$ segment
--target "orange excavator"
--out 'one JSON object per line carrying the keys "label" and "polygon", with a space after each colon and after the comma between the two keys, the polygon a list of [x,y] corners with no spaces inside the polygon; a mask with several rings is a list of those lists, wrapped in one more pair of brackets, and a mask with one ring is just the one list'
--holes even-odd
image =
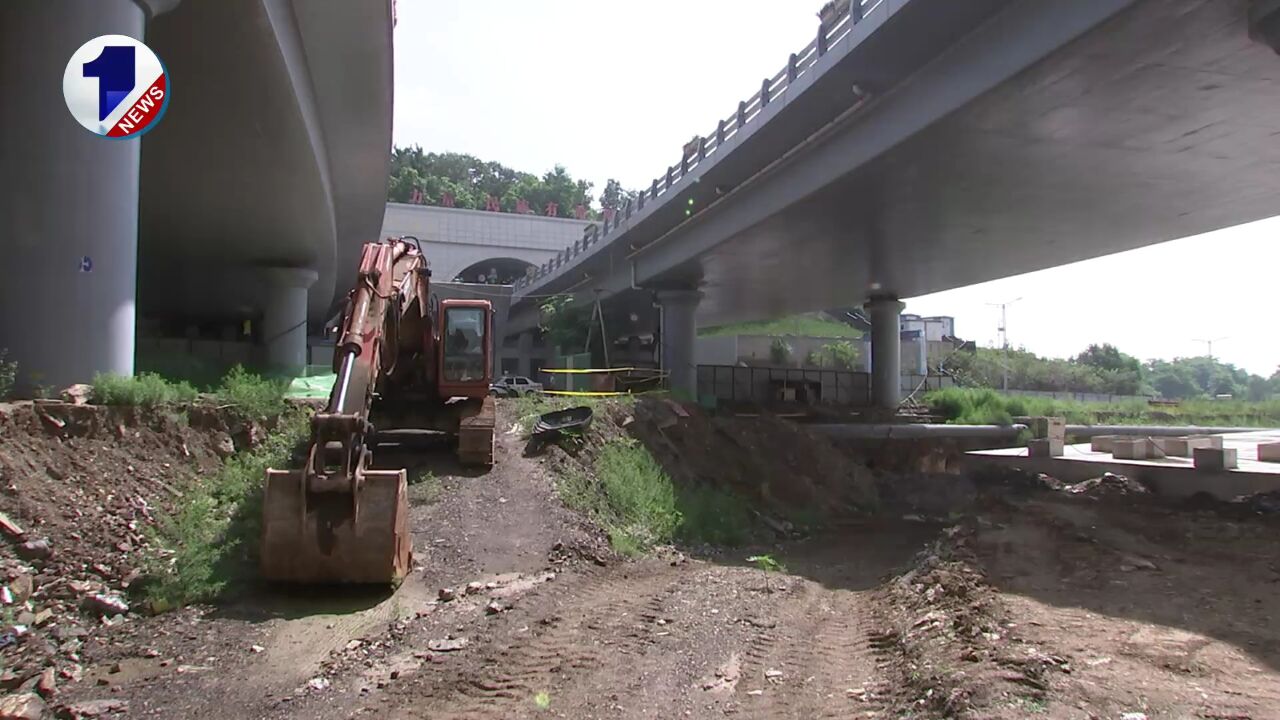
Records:
{"label": "orange excavator", "polygon": [[439,299],[430,289],[430,270],[415,238],[398,238],[364,245],[355,285],[349,293],[333,361],[337,379],[324,410],[313,415],[305,465],[299,470],[267,470],[260,568],[268,580],[305,583],[395,583],[410,571],[412,552],[408,526],[407,471],[373,469],[372,456],[378,433],[394,430],[432,430],[456,437],[458,457],[462,465],[493,466],[495,402],[490,396],[493,310],[489,301],[473,299]]}

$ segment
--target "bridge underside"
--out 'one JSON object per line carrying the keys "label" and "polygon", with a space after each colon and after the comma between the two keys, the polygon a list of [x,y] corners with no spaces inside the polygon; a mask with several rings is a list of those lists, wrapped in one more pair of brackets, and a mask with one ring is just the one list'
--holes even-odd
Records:
{"label": "bridge underside", "polygon": [[[870,295],[916,296],[1114,253],[1273,216],[1280,182],[1280,57],[1248,37],[1246,0],[1142,0],[1051,55],[833,183],[700,253],[641,275],[652,285],[702,287],[699,324],[708,325],[860,302]],[[785,172],[801,173],[844,141],[838,136],[797,159]],[[907,83],[880,102],[890,104]],[[856,123],[843,134],[861,132]]]}

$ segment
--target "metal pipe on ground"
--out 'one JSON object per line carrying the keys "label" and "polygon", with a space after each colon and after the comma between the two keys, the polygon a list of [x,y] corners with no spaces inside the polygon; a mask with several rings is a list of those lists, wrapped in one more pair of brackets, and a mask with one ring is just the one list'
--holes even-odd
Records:
{"label": "metal pipe on ground", "polygon": [[1000,425],[908,424],[841,424],[814,424],[806,425],[807,429],[836,438],[881,439],[952,438],[986,438],[1015,441],[1021,431],[1027,429],[1026,425],[1017,424],[1004,426]]}

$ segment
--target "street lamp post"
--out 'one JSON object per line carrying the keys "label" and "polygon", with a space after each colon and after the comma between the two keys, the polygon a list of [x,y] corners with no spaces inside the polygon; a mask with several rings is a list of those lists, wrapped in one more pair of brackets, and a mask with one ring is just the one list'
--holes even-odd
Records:
{"label": "street lamp post", "polygon": [[1207,344],[1207,355],[1210,361],[1214,360],[1213,351],[1213,343],[1222,340],[1229,339],[1229,336],[1220,336],[1220,337],[1205,339],[1194,339],[1194,342],[1199,342]]}
{"label": "street lamp post", "polygon": [[998,330],[1001,336],[1001,341],[1004,352],[1002,387],[1003,392],[1008,390],[1009,363],[1009,346],[1007,332],[1007,307],[1023,299],[1022,296],[1002,303],[986,303],[991,306],[999,306],[1001,313],[1001,318]]}

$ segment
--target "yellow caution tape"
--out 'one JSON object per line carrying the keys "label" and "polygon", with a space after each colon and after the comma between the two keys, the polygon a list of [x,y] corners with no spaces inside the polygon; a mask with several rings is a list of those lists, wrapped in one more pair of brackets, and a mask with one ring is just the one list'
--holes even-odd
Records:
{"label": "yellow caution tape", "polygon": [[629,395],[634,394],[627,392],[569,391],[549,390],[544,390],[542,394],[549,395],[572,396],[603,397]]}
{"label": "yellow caution tape", "polygon": [[542,368],[540,372],[567,374],[584,374],[607,373],[634,371],[640,369],[633,367],[625,367],[623,368],[589,369],[552,369]]}

